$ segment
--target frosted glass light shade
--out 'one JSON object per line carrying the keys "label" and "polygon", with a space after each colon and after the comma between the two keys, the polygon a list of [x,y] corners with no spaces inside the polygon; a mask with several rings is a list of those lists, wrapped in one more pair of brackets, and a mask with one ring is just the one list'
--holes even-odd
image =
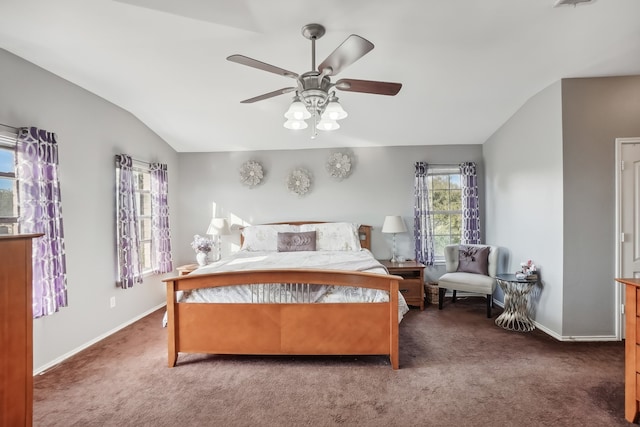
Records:
{"label": "frosted glass light shade", "polygon": [[297,120],[289,119],[283,125],[285,128],[293,130],[297,130],[304,129],[308,127],[308,125],[305,121],[301,120]]}
{"label": "frosted glass light shade", "polygon": [[406,226],[401,216],[386,216],[383,225],[381,232],[384,233],[402,233],[407,232]]}
{"label": "frosted glass light shade", "polygon": [[336,120],[340,120],[345,118],[349,115],[347,113],[339,103],[336,99],[329,102],[325,110],[322,115],[322,119]]}
{"label": "frosted glass light shade", "polygon": [[340,128],[340,126],[335,120],[331,120],[323,118],[321,118],[320,122],[317,123],[316,128],[320,130],[327,131],[335,130]]}
{"label": "frosted glass light shade", "polygon": [[293,120],[305,120],[311,117],[311,113],[307,109],[304,103],[297,97],[296,97],[285,114],[284,115],[286,119]]}

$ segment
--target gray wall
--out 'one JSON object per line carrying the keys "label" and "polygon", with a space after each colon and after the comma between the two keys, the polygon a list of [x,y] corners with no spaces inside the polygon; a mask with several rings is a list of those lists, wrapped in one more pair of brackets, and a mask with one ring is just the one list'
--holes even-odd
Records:
{"label": "gray wall", "polygon": [[615,235],[615,139],[619,137],[640,137],[640,76],[623,77],[568,79],[562,81],[563,148],[564,224],[564,241],[563,256],[565,268],[564,275],[563,334],[567,336],[596,335],[608,335],[613,333],[616,320],[614,311]]}
{"label": "gray wall", "polygon": [[[508,256],[507,264],[501,269],[506,272],[518,271],[520,262],[531,259],[540,267],[543,290],[534,296],[535,306],[534,318],[543,329],[557,336],[562,333],[563,301],[562,283],[563,277],[562,249],[563,245],[562,231],[563,211],[562,169],[562,128],[560,82],[557,82],[531,98],[482,146],[485,165],[487,203],[486,214],[487,242],[501,247]],[[504,300],[499,288],[495,295],[498,300]]]}
{"label": "gray wall", "polygon": [[[0,67],[2,74],[0,81],[0,123],[15,126],[35,126],[57,133],[59,144],[59,164],[66,250],[69,306],[53,315],[34,320],[34,369],[38,371],[75,350],[144,314],[164,302],[164,292],[158,276],[147,277],[143,283],[131,289],[123,290],[115,287],[115,183],[114,154],[124,152],[144,161],[161,161],[168,164],[171,194],[176,194],[177,154],[167,144],[129,113],[84,90],[5,51],[0,49]],[[108,299],[116,295],[116,307],[111,310]],[[170,196],[171,211],[176,212],[175,197]],[[170,220],[177,221],[175,214]]]}
{"label": "gray wall", "polygon": [[487,208],[487,240],[508,247],[511,253],[511,272],[517,269],[519,261],[529,258],[540,264],[543,289],[536,297],[535,319],[544,330],[561,339],[612,339],[616,334],[615,298],[615,138],[640,136],[640,76],[561,80],[531,99],[483,145],[487,182],[487,198],[493,205]]}
{"label": "gray wall", "polygon": [[[236,218],[250,224],[299,220],[351,221],[373,226],[372,251],[378,258],[391,258],[392,238],[380,232],[385,215],[402,215],[410,232],[396,235],[399,256],[414,258],[413,231],[413,209],[414,163],[419,160],[434,163],[458,163],[462,161],[478,162],[480,178],[483,174],[481,145],[357,148],[341,151],[353,154],[352,175],[340,182],[334,180],[325,171],[325,162],[329,154],[340,149],[313,149],[289,151],[269,151],[222,153],[184,153],[179,156],[180,166],[178,216],[183,219],[177,226],[179,240],[174,239],[175,257],[184,263],[194,262],[194,254],[189,245],[194,234],[204,234],[212,215]],[[311,192],[302,198],[287,192],[285,179],[289,171],[296,167],[305,167],[313,176]],[[239,168],[247,159],[262,162],[266,177],[260,185],[251,189],[242,185],[239,179]],[[227,238],[224,242],[224,251],[232,250],[233,239]],[[485,196],[481,177],[480,194]],[[311,143],[306,138],[300,143]],[[314,144],[322,143],[320,138]]]}

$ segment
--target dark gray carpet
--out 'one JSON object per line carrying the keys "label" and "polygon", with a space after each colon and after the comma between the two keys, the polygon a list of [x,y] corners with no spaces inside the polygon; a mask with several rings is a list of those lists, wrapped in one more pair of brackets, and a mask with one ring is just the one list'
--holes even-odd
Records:
{"label": "dark gray carpet", "polygon": [[34,379],[34,426],[494,426],[627,426],[624,416],[624,346],[623,342],[601,343],[559,342],[539,331],[528,333],[509,332],[495,326],[494,319],[486,319],[483,299],[461,299],[454,305],[447,302],[443,311],[430,304],[424,312],[411,310],[400,325],[400,370],[393,372],[386,357],[281,357],[180,355],[177,368],[166,368],[166,329],[161,328],[162,310],[156,312],[73,357]]}

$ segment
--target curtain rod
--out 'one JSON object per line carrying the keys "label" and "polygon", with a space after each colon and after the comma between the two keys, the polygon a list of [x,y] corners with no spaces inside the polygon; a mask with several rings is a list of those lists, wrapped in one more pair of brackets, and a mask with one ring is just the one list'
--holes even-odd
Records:
{"label": "curtain rod", "polygon": [[[137,159],[130,156],[128,157],[131,157],[132,162],[145,165],[150,166],[152,162],[149,162]],[[122,155],[120,154],[116,154],[116,157]]]}
{"label": "curtain rod", "polygon": [[133,158],[132,157],[132,161],[138,163],[143,164],[149,166],[150,166],[152,162],[149,162],[140,160]]}
{"label": "curtain rod", "polygon": [[8,125],[1,123],[0,122],[0,126],[11,129],[12,130],[16,132],[20,130],[20,128]]}

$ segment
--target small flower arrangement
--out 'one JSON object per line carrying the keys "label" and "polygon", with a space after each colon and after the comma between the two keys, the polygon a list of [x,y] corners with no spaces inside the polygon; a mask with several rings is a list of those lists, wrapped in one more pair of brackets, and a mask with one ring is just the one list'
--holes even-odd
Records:
{"label": "small flower arrangement", "polygon": [[532,260],[528,260],[525,262],[521,262],[520,264],[522,273],[528,276],[533,275],[537,273],[537,268],[535,264],[534,264]]}
{"label": "small flower arrangement", "polygon": [[211,251],[213,245],[213,241],[209,238],[198,235],[194,235],[194,239],[191,244],[191,246],[195,252],[207,252],[207,253]]}

